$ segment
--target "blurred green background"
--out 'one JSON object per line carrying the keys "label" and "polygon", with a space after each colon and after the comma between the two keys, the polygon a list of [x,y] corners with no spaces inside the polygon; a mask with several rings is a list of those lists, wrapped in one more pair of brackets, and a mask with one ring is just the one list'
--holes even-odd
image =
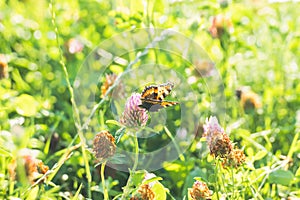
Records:
{"label": "blurred green background", "polygon": [[[204,1],[200,0],[190,1],[145,0],[141,1],[68,0],[64,1],[5,0],[0,2],[0,129],[1,157],[0,197],[7,200],[11,197],[29,198],[31,193],[33,198],[66,199],[73,197],[78,190],[81,197],[87,197],[88,190],[92,190],[92,199],[102,199],[99,170],[94,168],[95,162],[92,154],[88,153],[93,180],[89,186],[87,182],[81,149],[75,149],[71,157],[65,161],[53,178],[51,184],[43,184],[33,191],[27,179],[18,177],[17,181],[10,180],[9,163],[19,158],[21,149],[27,148],[51,168],[61,157],[77,133],[73,118],[73,112],[66,80],[60,63],[65,62],[72,85],[81,66],[90,53],[102,42],[125,31],[134,32],[138,29],[151,27],[163,29],[172,28],[200,45],[206,53],[208,60],[196,60],[192,63],[186,62],[181,58],[171,57],[168,53],[152,50],[133,67],[137,67],[144,62],[153,60],[179,72],[194,91],[199,92],[198,108],[201,115],[198,129],[187,134],[196,134],[196,138],[184,154],[185,162],[179,159],[154,172],[158,176],[164,178],[161,182],[170,192],[175,199],[182,199],[187,193],[187,188],[191,187],[195,176],[209,179],[212,163],[207,157],[208,151],[206,145],[199,140],[205,118],[212,114],[210,90],[205,87],[206,78],[210,80],[217,74],[209,74],[214,66],[222,80],[217,91],[224,95],[224,102],[214,102],[227,108],[220,116],[220,122],[237,146],[243,147],[248,160],[248,167],[243,172],[250,178],[239,183],[244,199],[253,198],[253,192],[249,188],[249,184],[259,187],[262,198],[286,198],[299,195],[299,161],[300,143],[298,137],[300,125],[300,27],[300,3],[291,1],[281,3],[255,0],[239,1]],[[286,185],[259,176],[267,166],[271,168],[285,156],[290,160],[289,164],[281,167],[290,171],[293,177]],[[109,193],[112,198],[122,192],[122,188],[126,183],[128,174],[107,168],[107,183],[110,189]],[[168,110],[169,119],[178,119],[166,123],[174,136],[180,123],[189,122],[189,116],[183,117],[176,111]],[[94,123],[99,123],[113,133],[118,129],[114,125],[101,123],[114,117],[104,105],[103,112],[98,112]],[[114,63],[105,73],[121,74],[126,66],[119,63]],[[147,145],[147,140],[141,147],[155,149],[157,143],[170,141],[163,135]],[[93,138],[97,130],[86,132],[87,147],[91,147]],[[133,61],[141,50],[137,50],[123,57],[128,63]],[[244,97],[238,99],[235,91],[243,86],[248,86]],[[96,100],[100,100],[100,89],[104,76],[98,85]],[[122,142],[123,148],[131,148],[130,143]],[[142,86],[136,86],[136,91],[141,91]],[[53,25],[53,19],[58,29],[58,33]],[[126,94],[122,101],[126,102]],[[82,182],[82,188],[77,190]],[[246,107],[248,102],[251,108]]]}

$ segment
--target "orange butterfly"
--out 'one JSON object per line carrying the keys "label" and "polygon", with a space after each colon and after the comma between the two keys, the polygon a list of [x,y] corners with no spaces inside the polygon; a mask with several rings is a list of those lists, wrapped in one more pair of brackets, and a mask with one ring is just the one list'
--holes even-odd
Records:
{"label": "orange butterfly", "polygon": [[141,98],[142,104],[140,105],[139,106],[146,109],[151,112],[155,112],[162,108],[163,108],[176,105],[180,103],[179,102],[175,102],[167,101],[164,100],[165,97],[170,94],[171,91],[175,84],[167,82],[169,83],[166,83],[158,85],[154,85],[146,86],[141,94]]}

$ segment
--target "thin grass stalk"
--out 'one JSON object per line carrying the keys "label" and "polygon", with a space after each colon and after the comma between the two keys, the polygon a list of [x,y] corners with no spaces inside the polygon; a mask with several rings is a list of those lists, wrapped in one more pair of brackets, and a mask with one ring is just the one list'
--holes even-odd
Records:
{"label": "thin grass stalk", "polygon": [[56,17],[55,12],[53,6],[53,0],[50,0],[49,7],[51,12],[52,20],[52,24],[55,30],[56,40],[57,45],[59,50],[60,60],[60,65],[64,73],[64,76],[67,83],[67,87],[70,93],[70,98],[72,106],[74,113],[74,118],[75,124],[77,131],[77,133],[79,136],[81,143],[82,154],[85,165],[86,172],[86,176],[88,181],[88,188],[87,186],[88,193],[88,197],[91,198],[91,193],[90,188],[92,179],[90,171],[89,162],[87,158],[85,144],[85,139],[83,135],[80,118],[79,111],[75,100],[74,91],[69,79],[69,76],[66,65],[63,59],[63,54],[62,50],[60,46],[59,37],[59,32],[58,28],[56,24]]}
{"label": "thin grass stalk", "polygon": [[166,126],[164,126],[164,128],[168,136],[171,140],[173,143],[178,154],[180,160],[183,162],[185,161],[185,159],[181,150],[180,149],[180,148],[176,142],[175,138],[173,136]]}

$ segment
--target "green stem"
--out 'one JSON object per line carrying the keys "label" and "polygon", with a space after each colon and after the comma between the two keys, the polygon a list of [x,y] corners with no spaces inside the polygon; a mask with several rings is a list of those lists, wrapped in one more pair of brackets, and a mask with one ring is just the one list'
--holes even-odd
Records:
{"label": "green stem", "polygon": [[176,142],[175,138],[173,136],[166,126],[164,126],[164,128],[168,136],[172,141],[178,154],[180,160],[184,162],[185,160],[185,159],[182,152],[181,152],[180,148]]}
{"label": "green stem", "polygon": [[233,169],[231,169],[231,172],[232,184],[233,189],[232,194],[232,199],[235,199],[235,185],[234,180]]}
{"label": "green stem", "polygon": [[124,200],[129,197],[131,183],[132,181],[132,177],[134,174],[137,168],[138,162],[139,150],[138,139],[136,133],[134,136],[135,153],[134,165],[133,166],[131,170],[130,169],[130,174],[128,179],[127,182],[127,183],[123,190],[124,190],[123,194],[121,198],[123,200]]}
{"label": "green stem", "polygon": [[215,191],[217,194],[217,199],[220,200],[219,191],[220,191],[220,187],[218,183],[219,183],[218,177],[219,171],[218,166],[219,168],[218,164],[218,160],[216,160],[216,164],[214,169],[215,171],[215,173],[214,173],[216,177],[215,179],[215,183],[216,191]]}
{"label": "green stem", "polygon": [[133,167],[131,171],[132,172],[134,173],[136,170],[138,163],[139,151],[139,147],[137,135],[135,134],[134,138],[135,152],[135,158]]}
{"label": "green stem", "polygon": [[220,174],[220,182],[223,184],[219,187],[221,188],[222,185],[223,189],[222,187],[223,190],[221,191],[225,191],[227,194],[227,192],[224,180],[225,180],[224,174],[222,170],[223,170],[222,166],[221,165],[221,160],[219,159],[217,159],[218,166],[218,170],[219,170],[218,174]]}
{"label": "green stem", "polygon": [[91,198],[91,193],[90,188],[92,179],[91,176],[88,158],[87,159],[85,144],[85,139],[82,130],[81,122],[79,112],[79,110],[76,104],[74,92],[73,88],[70,82],[69,76],[66,65],[63,58],[63,54],[62,50],[60,46],[59,37],[59,33],[58,28],[55,21],[56,18],[55,13],[53,6],[53,0],[50,0],[50,2],[49,6],[51,11],[52,17],[52,23],[55,31],[56,37],[56,41],[59,51],[60,59],[60,63],[62,70],[63,70],[65,79],[67,83],[67,87],[69,91],[70,95],[70,98],[72,106],[74,113],[74,118],[75,124],[81,143],[82,154],[85,165],[87,179],[88,181],[88,188],[87,186],[88,193],[88,197]]}
{"label": "green stem", "polygon": [[104,200],[109,200],[109,197],[105,182],[104,172],[106,163],[106,161],[104,161],[101,165],[101,176],[103,191],[104,196]]}

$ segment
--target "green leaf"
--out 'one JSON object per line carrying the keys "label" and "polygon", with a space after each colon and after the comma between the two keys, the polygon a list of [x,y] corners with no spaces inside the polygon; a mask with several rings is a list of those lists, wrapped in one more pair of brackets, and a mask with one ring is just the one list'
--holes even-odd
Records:
{"label": "green leaf", "polygon": [[12,154],[1,147],[0,150],[0,155],[4,157],[12,157],[13,155]]}
{"label": "green leaf", "polygon": [[16,85],[16,89],[19,91],[29,91],[31,89],[29,85],[23,80],[21,74],[20,76],[20,72],[16,69],[17,70],[13,70],[12,75],[12,77]]}
{"label": "green leaf", "polygon": [[124,134],[126,130],[126,128],[124,127],[120,128],[115,134],[116,144],[118,144],[121,138]]}
{"label": "green leaf", "polygon": [[123,68],[121,66],[117,65],[111,65],[110,68],[111,71],[116,74],[119,74],[123,72]]}
{"label": "green leaf", "polygon": [[142,170],[138,171],[136,171],[132,177],[132,182],[134,186],[138,187],[142,182],[145,177],[146,171]]}
{"label": "green leaf", "polygon": [[25,94],[23,94],[18,97],[17,97],[15,102],[16,110],[17,113],[23,116],[30,117],[34,116],[37,114],[38,110],[38,102],[32,96]]}
{"label": "green leaf", "polygon": [[148,179],[144,181],[143,180],[143,184],[146,184],[156,181],[164,180],[160,177],[154,177],[149,179]]}
{"label": "green leaf", "polygon": [[37,199],[38,194],[39,190],[39,188],[40,187],[36,186],[31,189],[30,190],[26,199],[27,200],[33,200]]}
{"label": "green leaf", "polygon": [[155,194],[155,200],[165,200],[166,198],[166,190],[163,185],[159,182],[157,182],[152,186],[151,190],[152,188],[152,190]]}
{"label": "green leaf", "polygon": [[280,184],[283,185],[288,186],[294,177],[293,173],[287,170],[288,171],[280,169],[275,171],[271,173],[270,172],[269,179],[270,183]]}
{"label": "green leaf", "polygon": [[116,153],[112,158],[109,158],[109,162],[111,163],[120,165],[121,164],[125,164],[124,161],[125,163],[125,159],[123,158],[127,157],[123,154]]}
{"label": "green leaf", "polygon": [[260,160],[267,155],[268,152],[266,151],[260,151],[256,153],[254,157],[254,160]]}
{"label": "green leaf", "polygon": [[119,124],[121,123],[115,120],[106,120],[107,125],[108,124],[112,124],[122,127],[122,124]]}

